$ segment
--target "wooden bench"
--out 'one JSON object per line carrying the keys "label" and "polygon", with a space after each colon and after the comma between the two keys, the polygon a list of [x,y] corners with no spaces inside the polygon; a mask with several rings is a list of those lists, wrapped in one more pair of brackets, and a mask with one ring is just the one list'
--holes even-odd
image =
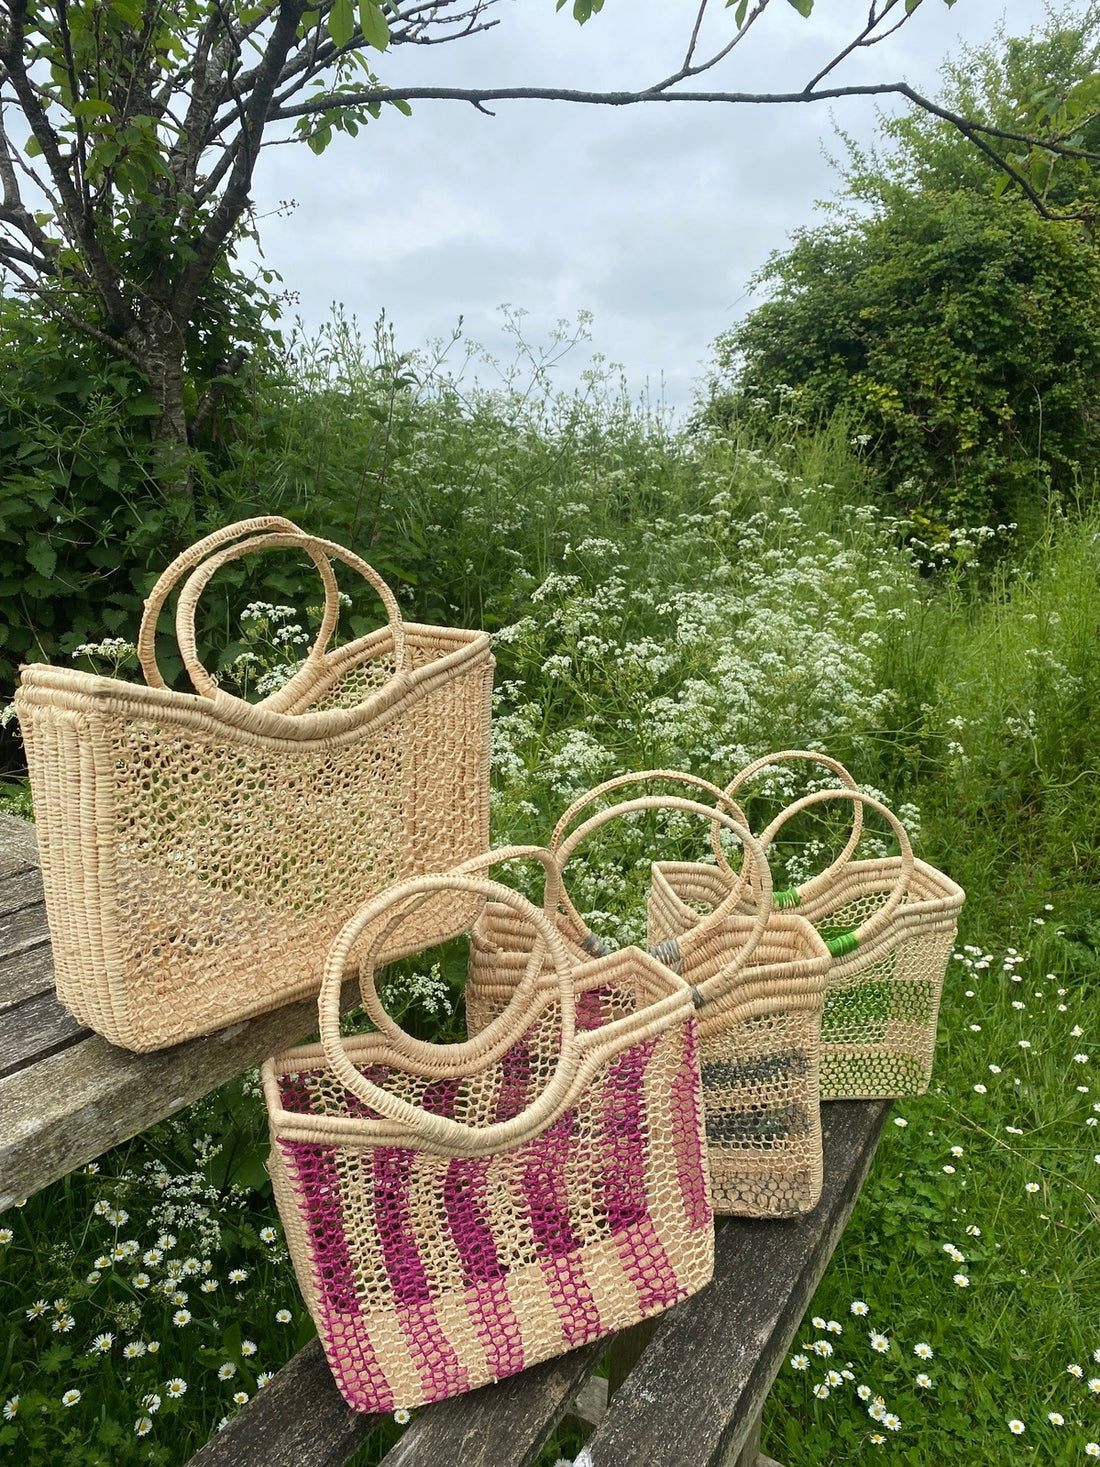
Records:
{"label": "wooden bench", "polygon": [[[890,1107],[880,1103],[831,1103],[824,1107],[825,1183],[821,1204],[806,1217],[781,1223],[728,1219],[717,1226],[715,1279],[704,1291],[657,1319],[491,1386],[420,1411],[384,1460],[384,1467],[498,1467],[531,1464],[564,1416],[581,1414],[593,1426],[577,1467],[770,1467],[758,1451],[763,1404],[854,1205]],[[0,1211],[220,1085],[315,1028],[315,1005],[307,1001],[157,1054],[132,1056],[81,1027],[56,1001],[33,826],[0,814]],[[379,1421],[346,1408],[314,1339],[190,1461],[195,1467],[342,1467],[375,1430]],[[609,1351],[607,1385],[592,1374]]]}

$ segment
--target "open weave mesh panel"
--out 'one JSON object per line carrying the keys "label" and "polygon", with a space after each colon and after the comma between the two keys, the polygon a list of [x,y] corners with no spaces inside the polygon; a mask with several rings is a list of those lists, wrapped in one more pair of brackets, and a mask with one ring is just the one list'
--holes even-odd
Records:
{"label": "open weave mesh panel", "polygon": [[[599,1056],[558,1116],[536,1136],[507,1151],[482,1157],[431,1154],[408,1145],[371,1144],[366,1140],[288,1139],[277,1112],[272,1111],[272,1175],[295,1269],[340,1390],[356,1410],[382,1411],[437,1400],[506,1376],[662,1310],[704,1285],[713,1267],[713,1233],[706,1186],[694,1021],[687,1017],[664,1032]],[[547,999],[538,1017],[499,1061],[474,1074],[435,1077],[405,1073],[366,1058],[379,1040],[350,1041],[348,1051],[363,1075],[428,1110],[479,1126],[517,1116],[544,1088],[555,1058],[556,1006]],[[297,1118],[372,1118],[371,1110],[338,1083],[320,1059],[306,1065],[292,1053],[272,1062],[282,1108]],[[613,1017],[632,1012],[643,996],[613,985],[579,997],[578,1029],[596,1038]]]}
{"label": "open weave mesh panel", "polygon": [[[214,717],[205,699],[165,695],[165,713],[153,716],[150,691],[66,671],[63,689],[37,686],[30,670],[18,697],[43,853],[43,874],[59,997],[77,1016],[110,1039],[131,1049],[156,1049],[317,991],[325,952],[342,925],[365,898],[406,875],[444,870],[487,848],[490,661],[486,652],[437,679],[427,678],[397,701],[396,710],[340,737],[279,738],[257,735]],[[430,944],[467,927],[479,904],[467,894],[447,892],[432,897],[402,930],[403,944],[381,960]],[[374,635],[371,656],[292,711],[298,716],[334,706],[355,708],[393,669],[385,634]],[[409,628],[407,636],[411,665],[426,668],[468,645],[474,634]]]}
{"label": "open weave mesh panel", "polygon": [[[698,1014],[709,1171],[715,1213],[757,1217],[784,1216],[810,1210],[819,1200],[822,1178],[818,1053],[827,953],[802,917],[776,912],[742,976],[721,999],[705,1004]],[[502,905],[488,902],[475,928],[465,1000],[468,1033],[477,1034],[502,1012],[524,971],[532,945],[531,930]],[[677,972],[696,987],[722,977],[754,928],[750,917],[736,914],[713,926],[708,939],[678,958]],[[650,913],[649,940],[655,947],[669,935]],[[563,918],[563,937],[572,943],[580,972],[586,961]]]}
{"label": "open weave mesh panel", "polygon": [[[904,898],[882,933],[833,957],[821,1023],[820,1090],[822,1100],[887,1098],[924,1093],[930,1082],[941,992],[964,896],[961,889],[934,868],[917,861]],[[829,882],[808,882],[796,910],[824,936],[840,946],[885,905],[897,882],[900,866],[898,858],[850,862]],[[715,865],[661,862],[656,868],[650,918],[656,913],[662,930],[679,936],[693,928],[729,891],[727,879]]]}

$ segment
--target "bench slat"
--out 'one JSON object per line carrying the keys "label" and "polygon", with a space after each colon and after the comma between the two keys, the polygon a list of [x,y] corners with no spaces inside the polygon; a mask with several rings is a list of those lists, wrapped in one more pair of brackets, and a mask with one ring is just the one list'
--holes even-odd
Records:
{"label": "bench slat", "polygon": [[[43,1187],[263,1061],[269,1055],[297,1043],[317,1028],[317,1003],[310,998],[173,1048],[145,1054],[130,1054],[94,1034],[0,1079],[0,1211]],[[344,986],[344,1009],[359,1001],[358,986],[353,980]]]}
{"label": "bench slat", "polygon": [[11,873],[0,875],[0,916],[5,916],[24,907],[43,902],[43,885],[40,871],[35,867],[25,867],[24,869]]}
{"label": "bench slat", "polygon": [[74,1044],[91,1032],[61,1005],[53,992],[41,993],[6,1011],[0,1031],[0,1077],[8,1076],[30,1064],[34,1064]]}
{"label": "bench slat", "polygon": [[40,944],[8,957],[0,957],[0,1014],[31,997],[43,993],[53,993],[55,984],[52,950],[47,938]]}
{"label": "bench slat", "polygon": [[577,1461],[579,1467],[621,1467],[627,1463],[659,1462],[664,1467],[732,1467],[743,1448],[801,1320],[847,1222],[890,1108],[889,1102],[831,1102],[822,1106],[825,1180],[821,1203],[811,1214],[784,1222],[729,1219],[717,1231],[715,1279],[707,1288],[664,1316],[647,1348],[611,1402],[609,1415],[593,1434]]}
{"label": "bench slat", "polygon": [[[422,1409],[398,1443],[382,1458],[382,1467],[484,1467],[529,1467],[606,1351],[609,1342],[602,1339],[500,1382]],[[658,1459],[640,1458],[639,1462]]]}
{"label": "bench slat", "polygon": [[351,1410],[340,1396],[316,1337],[276,1374],[272,1382],[237,1413],[227,1427],[190,1459],[185,1467],[340,1467],[371,1434],[383,1418]]}
{"label": "bench slat", "polygon": [[39,901],[0,915],[0,955],[14,955],[50,940],[44,902]]}
{"label": "bench slat", "polygon": [[0,816],[0,877],[29,866],[40,865],[36,829],[30,822],[3,812]]}

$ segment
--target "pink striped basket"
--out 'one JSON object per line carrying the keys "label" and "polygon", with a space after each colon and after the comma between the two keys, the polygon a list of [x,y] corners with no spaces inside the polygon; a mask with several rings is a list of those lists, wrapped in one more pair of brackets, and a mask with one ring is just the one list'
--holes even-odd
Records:
{"label": "pink striped basket", "polygon": [[[510,889],[479,875],[454,874],[407,879],[376,898],[347,923],[329,954],[319,1006],[321,1042],[276,1056],[262,1070],[272,1138],[269,1166],[296,1273],[340,1391],[354,1409],[372,1412],[415,1406],[476,1388],[646,1318],[698,1290],[712,1276],[713,1248],[694,1012],[689,986],[638,949],[596,960],[579,976],[548,916]],[[442,891],[471,893],[514,911],[534,932],[530,963],[504,1012],[473,1040],[445,1047],[414,1040],[395,1025],[376,998],[372,957],[427,899]],[[366,1008],[380,1032],[345,1040],[338,1029],[341,979],[357,964]],[[548,905],[556,904],[553,863],[546,853],[517,847],[486,860],[534,856],[548,864]]]}

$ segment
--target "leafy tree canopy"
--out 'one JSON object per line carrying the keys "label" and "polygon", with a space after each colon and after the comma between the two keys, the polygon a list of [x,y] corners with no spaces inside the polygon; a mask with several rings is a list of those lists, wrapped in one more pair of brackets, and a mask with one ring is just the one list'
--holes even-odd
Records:
{"label": "leafy tree canopy", "polygon": [[[802,419],[817,423],[839,411],[862,443],[883,490],[902,508],[940,526],[1020,520],[1044,501],[1048,486],[1069,495],[1091,487],[1100,465],[1095,427],[1100,419],[1100,257],[1087,221],[1046,217],[1020,194],[1000,189],[979,155],[934,123],[911,115],[882,123],[889,152],[850,152],[846,197],[830,224],[800,232],[788,252],[774,256],[758,277],[771,298],[718,340],[711,417],[776,409],[779,398]],[[1022,92],[1064,99],[1094,79],[1085,70],[1097,63],[1092,12],[1076,29],[1057,23],[1039,36],[1000,43],[948,68],[944,106],[973,105],[978,115],[1012,117]],[[1063,172],[1049,167],[1042,188],[1048,203],[1091,207],[1095,175],[1062,158]],[[1033,185],[1039,183],[1042,162],[1024,158]],[[1082,115],[1085,134],[1100,125]]]}

